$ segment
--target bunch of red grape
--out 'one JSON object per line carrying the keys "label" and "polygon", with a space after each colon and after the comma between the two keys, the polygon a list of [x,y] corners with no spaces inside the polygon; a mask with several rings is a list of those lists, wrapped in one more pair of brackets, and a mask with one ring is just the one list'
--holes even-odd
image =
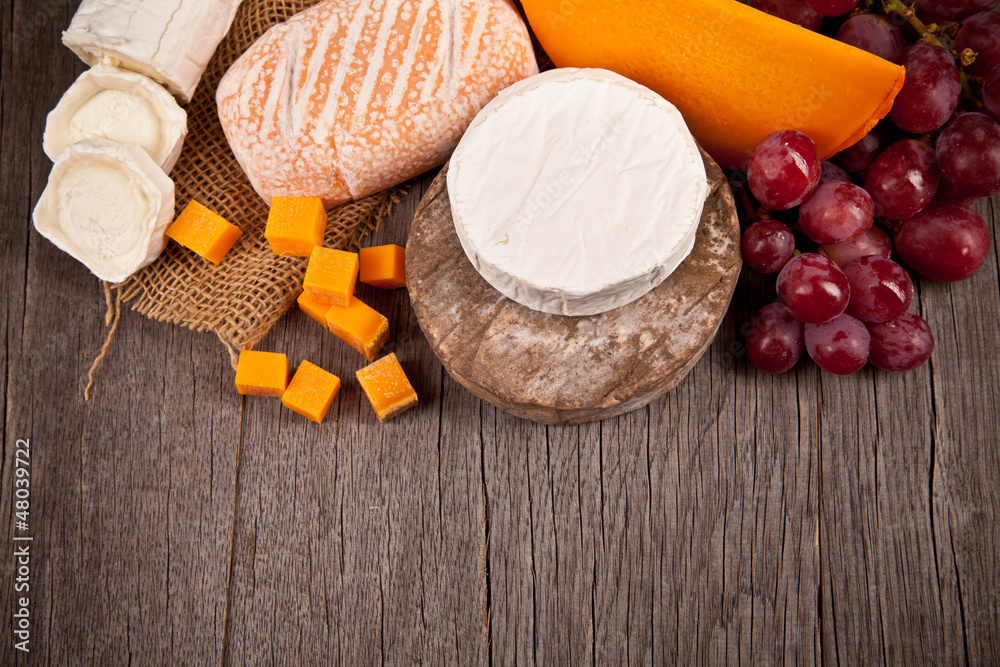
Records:
{"label": "bunch of red grape", "polygon": [[747,175],[749,190],[764,209],[756,211],[750,203],[751,219],[741,241],[745,263],[758,273],[775,274],[778,302],[765,306],[753,316],[745,339],[749,358],[759,369],[776,374],[792,368],[805,351],[822,369],[842,375],[855,372],[869,362],[883,370],[904,371],[918,367],[929,358],[935,343],[926,321],[909,311],[914,283],[901,263],[928,279],[952,283],[972,276],[985,261],[992,243],[984,220],[967,206],[1000,190],[1000,14],[995,0],[866,0],[860,9],[858,0],[753,0],[756,7],[905,66],[907,77],[888,117],[852,147],[821,163],[813,140],[801,132],[786,130],[769,135],[754,151]]}

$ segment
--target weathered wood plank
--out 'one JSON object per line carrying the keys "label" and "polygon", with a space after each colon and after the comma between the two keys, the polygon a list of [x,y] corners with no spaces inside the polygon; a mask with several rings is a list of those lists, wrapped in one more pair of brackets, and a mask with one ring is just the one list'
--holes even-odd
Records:
{"label": "weathered wood plank", "polygon": [[[50,166],[40,147],[45,115],[84,65],[60,45],[54,25],[68,25],[76,1],[40,3],[5,3],[3,11],[3,216],[11,247],[9,266],[25,275],[28,289],[5,295],[7,368],[5,446],[9,438],[26,437],[32,440],[31,587],[32,634],[30,663],[214,662],[221,656],[239,403],[220,400],[219,382],[229,386],[216,341],[126,315],[88,405],[80,398],[86,371],[106,334],[100,284],[87,270],[29,229],[30,210],[44,187]],[[8,511],[12,488],[5,470],[2,503]],[[13,662],[12,643],[3,642],[1,661]]]}
{"label": "weathered wood plank", "polygon": [[591,481],[602,503],[592,516],[600,522],[589,533],[595,557],[593,607],[596,663],[625,661],[629,664],[653,664],[653,635],[662,630],[655,627],[652,612],[654,601],[654,544],[650,521],[651,492],[648,449],[650,445],[649,423],[651,407],[600,423],[597,435],[600,463],[597,478]]}
{"label": "weathered wood plank", "polygon": [[870,461],[875,475],[874,503],[877,529],[872,536],[882,619],[881,631],[886,663],[919,664],[934,655],[938,663],[955,664],[962,661],[961,647],[946,629],[933,546],[934,540],[929,481],[933,464],[933,425],[929,419],[911,419],[914,414],[933,416],[930,366],[925,366],[910,373],[900,374],[872,371],[877,411],[875,416],[876,442]]}
{"label": "weathered wood plank", "polygon": [[922,289],[922,304],[937,341],[931,364],[933,412],[933,434],[930,466],[925,477],[934,541],[932,547],[939,584],[948,652],[972,664],[990,664],[1000,656],[1000,532],[1000,357],[1000,297],[998,293],[998,246],[1000,195],[979,203],[974,207],[992,226],[994,250],[980,271],[966,282]]}
{"label": "weathered wood plank", "polygon": [[[19,563],[13,556],[15,545],[12,538],[26,533],[14,529],[15,450],[19,438],[31,439],[33,428],[30,412],[30,401],[33,387],[28,374],[28,347],[24,343],[25,314],[28,280],[28,253],[33,235],[30,231],[30,209],[44,182],[44,174],[35,173],[25,165],[41,165],[39,145],[30,143],[23,137],[40,138],[39,119],[44,117],[43,107],[54,92],[40,86],[27,104],[11,92],[22,88],[43,63],[26,62],[23,46],[38,36],[38,27],[24,26],[25,8],[9,1],[0,8],[0,173],[0,258],[0,297],[3,301],[3,320],[0,332],[0,367],[4,376],[0,380],[2,416],[2,458],[0,466],[0,512],[9,522],[4,531],[8,555],[0,560],[0,598],[3,602],[0,662],[8,664],[20,663],[31,655],[15,650],[15,643],[23,639],[14,635],[15,600],[29,596],[31,646],[39,651],[44,617],[41,613],[51,598],[40,593],[44,564],[40,556],[41,538],[34,544],[32,572],[26,592],[22,582],[15,582]],[[32,536],[40,535],[44,526],[40,510],[42,476],[35,472],[47,459],[36,453],[29,468],[33,506],[28,517]],[[66,9],[50,5],[49,13]],[[35,440],[36,450],[41,441]]]}
{"label": "weathered wood plank", "polygon": [[654,662],[771,663],[782,661],[808,663],[817,660],[817,594],[820,561],[815,542],[818,498],[818,465],[810,434],[815,420],[808,407],[797,415],[800,370],[777,378],[756,372],[743,356],[740,331],[756,309],[771,298],[763,281],[755,277],[739,283],[732,308],[709,352],[685,381],[658,403],[651,404],[649,458],[652,536],[655,543]]}
{"label": "weathered wood plank", "polygon": [[[544,502],[529,497],[529,452],[545,448],[546,430],[543,426],[512,417],[485,403],[482,410],[483,462],[489,522],[488,558],[490,577],[490,596],[491,664],[534,664],[537,660],[539,645],[537,613],[537,590],[541,583],[535,565],[535,548],[532,541],[535,534],[533,502]],[[556,640],[542,635],[542,642]]]}
{"label": "weathered wood plank", "polygon": [[[603,522],[601,502],[601,423],[591,423],[578,426],[548,427],[545,450],[536,453],[532,461],[532,469],[535,473],[533,496],[550,497],[545,504],[552,512],[546,523],[544,513],[536,511],[531,523],[545,527],[536,536],[536,563],[553,583],[553,591],[540,591],[541,608],[539,631],[549,640],[540,644],[541,654],[538,661],[544,664],[591,664],[598,654],[598,629],[596,625],[595,582],[599,579],[597,550],[602,547],[599,530]],[[551,559],[544,559],[546,551],[555,554]]]}
{"label": "weathered wood plank", "polygon": [[884,661],[886,648],[883,630],[893,612],[882,601],[885,582],[880,581],[876,556],[879,532],[876,458],[879,445],[876,434],[874,395],[870,368],[845,378],[828,376],[813,365],[804,373],[816,390],[811,395],[819,421],[817,439],[821,469],[820,543],[823,563],[823,662],[843,661],[853,664],[867,664]]}

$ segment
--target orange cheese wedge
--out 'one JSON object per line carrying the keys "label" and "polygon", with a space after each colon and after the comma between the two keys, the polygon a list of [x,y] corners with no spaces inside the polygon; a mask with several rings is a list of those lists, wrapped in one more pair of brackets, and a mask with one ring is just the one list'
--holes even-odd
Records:
{"label": "orange cheese wedge", "polygon": [[732,0],[673,0],[652,3],[645,0],[522,0],[530,25],[553,62],[562,67],[589,67],[609,69],[649,87],[677,106],[698,141],[722,167],[744,168],[757,144],[772,132],[792,128],[806,133],[815,141],[823,159],[857,142],[888,112],[904,81],[904,69],[869,53],[821,35]]}

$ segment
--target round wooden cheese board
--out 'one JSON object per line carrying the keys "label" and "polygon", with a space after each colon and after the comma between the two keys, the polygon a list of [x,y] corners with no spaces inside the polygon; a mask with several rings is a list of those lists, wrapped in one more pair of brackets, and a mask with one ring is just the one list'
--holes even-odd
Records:
{"label": "round wooden cheese board", "polygon": [[465,255],[455,231],[446,186],[445,165],[418,206],[406,246],[406,270],[409,294],[417,319],[433,350],[450,375],[475,395],[516,416],[547,424],[574,424],[611,417],[645,406],[679,383],[696,364],[713,339],[730,302],[741,268],[739,223],[729,186],[721,169],[703,152],[711,188],[691,255],[662,284],[633,303],[599,315],[578,317],[553,315],[532,310],[505,297],[480,276]]}

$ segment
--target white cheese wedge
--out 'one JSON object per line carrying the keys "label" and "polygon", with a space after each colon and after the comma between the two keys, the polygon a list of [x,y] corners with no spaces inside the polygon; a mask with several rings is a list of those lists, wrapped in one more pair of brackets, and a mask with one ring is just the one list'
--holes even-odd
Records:
{"label": "white cheese wedge", "polygon": [[100,279],[115,283],[122,281],[157,258],[166,245],[165,232],[172,220],[174,211],[174,184],[146,152],[134,145],[117,143],[101,139],[89,139],[69,146],[56,160],[47,184],[33,212],[34,225],[38,232],[85,265]]}
{"label": "white cheese wedge", "polygon": [[636,300],[661,283],[690,254],[709,189],[705,168],[697,145],[677,108],[652,91],[608,70],[567,68],[554,70],[524,80],[505,89],[479,113],[460,142],[450,162],[447,183],[456,231],[467,256],[484,279],[509,298],[537,311],[563,315],[590,315],[608,311]]}
{"label": "white cheese wedge", "polygon": [[82,0],[68,28],[62,35],[62,42],[90,65],[104,62],[143,74],[161,83],[183,103],[189,102],[213,53],[229,29],[241,0]]}
{"label": "white cheese wedge", "polygon": [[187,114],[161,85],[143,75],[104,65],[98,65],[81,74],[48,115],[43,141],[44,152],[54,161],[70,144],[92,138],[99,138],[135,145],[143,149],[168,174],[179,157],[187,130]]}

